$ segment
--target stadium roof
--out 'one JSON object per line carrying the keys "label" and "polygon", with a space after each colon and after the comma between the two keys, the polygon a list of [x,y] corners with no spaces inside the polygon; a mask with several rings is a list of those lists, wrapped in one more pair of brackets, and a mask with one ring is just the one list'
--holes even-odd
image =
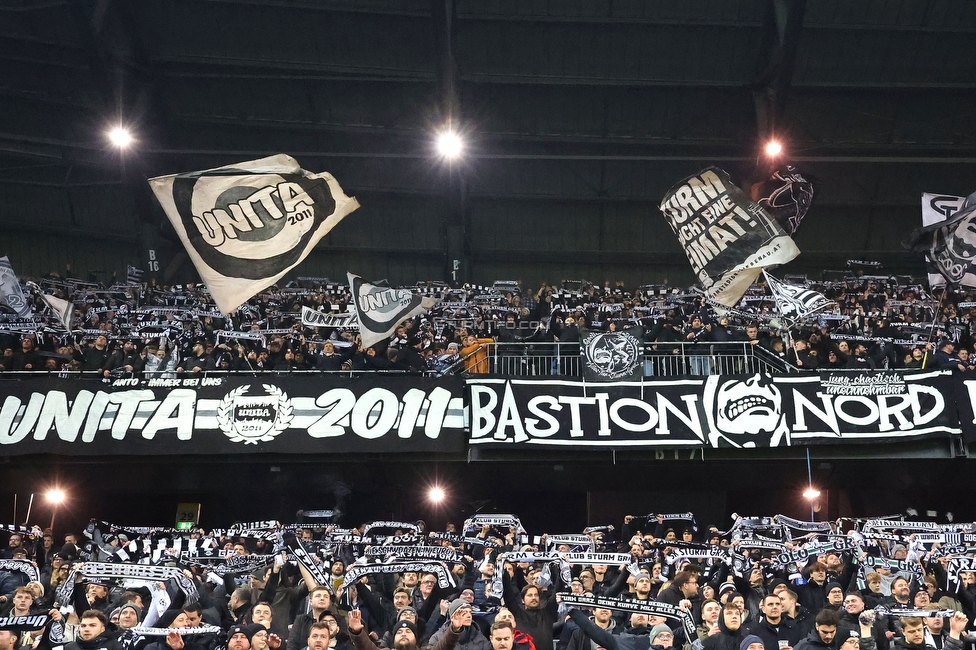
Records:
{"label": "stadium roof", "polygon": [[[332,172],[364,206],[319,246],[341,266],[354,258],[374,271],[395,260],[391,279],[440,275],[446,255],[464,256],[474,279],[512,276],[531,263],[541,272],[575,272],[603,279],[629,268],[688,269],[683,255],[656,207],[668,186],[713,163],[744,180],[753,177],[766,139],[780,138],[789,159],[818,181],[814,207],[797,241],[804,254],[794,265],[820,270],[850,255],[882,258],[890,268],[918,268],[917,257],[900,252],[899,242],[917,223],[921,191],[967,194],[976,189],[976,64],[969,47],[976,32],[976,4],[960,0],[362,0],[9,0],[0,5],[0,228],[39,233],[132,232],[138,222],[157,229],[163,218],[143,182],[147,176],[212,167],[279,152],[293,154],[308,170]],[[449,168],[434,152],[433,138],[449,119],[468,140],[465,158]],[[137,142],[120,156],[104,135],[117,123],[130,126]]]}

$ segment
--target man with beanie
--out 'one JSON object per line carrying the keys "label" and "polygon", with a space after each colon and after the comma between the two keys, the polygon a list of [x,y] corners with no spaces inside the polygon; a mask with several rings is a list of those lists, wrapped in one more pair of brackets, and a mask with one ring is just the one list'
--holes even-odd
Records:
{"label": "man with beanie", "polygon": [[142,615],[142,608],[131,602],[128,602],[121,606],[118,611],[117,626],[119,630],[115,640],[122,646],[123,650],[131,650],[135,645],[141,641],[144,637],[131,631],[131,629],[139,625]]}
{"label": "man with beanie", "polygon": [[670,627],[662,623],[654,626],[650,631],[648,637],[651,648],[669,648],[673,647],[674,635]]}
{"label": "man with beanie", "polygon": [[464,628],[456,646],[460,650],[491,650],[490,643],[478,626],[472,625],[472,606],[466,601],[459,598],[451,602],[448,609],[448,621],[430,637],[428,646],[436,646],[444,635],[456,617],[460,612],[459,620]]}
{"label": "man with beanie", "polygon": [[[466,610],[458,608],[449,623],[443,636],[430,650],[454,650],[464,629],[465,620],[470,626],[471,616],[470,608]],[[350,610],[348,617],[348,628],[350,639],[356,650],[379,650],[369,637],[363,625],[361,612],[357,610]],[[402,620],[394,627],[394,650],[417,650],[418,639],[416,627],[408,621]]]}
{"label": "man with beanie", "polygon": [[[228,630],[227,637],[227,650],[250,650],[251,646],[251,640],[255,630],[249,626],[243,625],[234,625]],[[176,634],[177,638],[180,635]]]}
{"label": "man with beanie", "polygon": [[762,639],[755,635],[750,634],[743,639],[740,644],[739,650],[763,650],[764,646]]}

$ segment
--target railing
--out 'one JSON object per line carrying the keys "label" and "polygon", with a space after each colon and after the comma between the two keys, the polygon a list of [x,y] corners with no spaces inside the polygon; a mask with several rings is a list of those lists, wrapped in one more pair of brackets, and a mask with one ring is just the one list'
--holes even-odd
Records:
{"label": "railing", "polygon": [[[706,343],[668,342],[645,344],[641,361],[643,375],[649,377],[692,375],[772,373],[796,373],[798,369],[764,348],[745,341]],[[558,376],[581,377],[584,363],[578,343],[521,343],[499,343],[488,345],[484,351],[477,351],[458,361],[450,372],[463,375],[488,373],[521,376]],[[487,358],[480,360],[486,351]]]}
{"label": "railing", "polygon": [[[356,377],[381,374],[439,376],[454,374],[462,375],[491,373],[518,376],[557,376],[582,377],[583,365],[579,343],[518,342],[489,344],[441,371],[365,370],[342,370],[334,371],[312,370],[281,371],[256,369],[240,370],[213,370],[177,373],[170,371],[112,374],[111,379],[132,377],[153,378],[276,375],[291,375],[343,377]],[[645,344],[641,361],[643,375],[647,377],[662,377],[688,375],[772,373],[796,373],[798,369],[761,346],[742,341],[699,343],[675,342]],[[33,377],[48,377],[100,379],[104,375],[97,371],[0,371],[0,379],[21,379]]]}

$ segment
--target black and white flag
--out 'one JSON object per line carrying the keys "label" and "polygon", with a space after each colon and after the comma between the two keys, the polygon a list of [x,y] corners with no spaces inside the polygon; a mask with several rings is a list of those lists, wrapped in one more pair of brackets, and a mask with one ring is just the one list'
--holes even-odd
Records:
{"label": "black and white flag", "polygon": [[773,172],[770,178],[753,186],[753,199],[761,206],[767,210],[786,232],[791,235],[795,234],[801,222],[812,204],[814,193],[813,184],[801,175],[795,167],[787,165]]}
{"label": "black and white flag", "polygon": [[365,282],[358,276],[347,273],[351,292],[353,297],[360,326],[362,345],[365,349],[386,339],[404,321],[426,312],[437,303],[436,299],[427,297],[402,289],[395,289],[383,284],[373,284]]}
{"label": "black and white flag", "polygon": [[70,331],[74,305],[70,302],[49,294],[42,294],[42,298],[47,306],[50,308],[64,328]]}
{"label": "black and white flag", "polygon": [[28,318],[32,316],[32,311],[10,262],[7,256],[2,256],[0,260],[0,303],[5,305],[21,318]]}
{"label": "black and white flag", "polygon": [[926,268],[930,287],[945,286],[947,280],[953,284],[965,286],[976,286],[976,228],[973,224],[976,204],[976,194],[966,197],[943,194],[922,193],[922,228],[913,233],[908,244],[913,250],[925,252]]}
{"label": "black and white flag", "polygon": [[598,381],[639,378],[644,373],[641,362],[643,357],[642,328],[634,327],[614,332],[592,331],[585,331],[581,347],[584,364],[584,376],[587,380]]}
{"label": "black and white flag", "polygon": [[763,272],[768,285],[781,316],[791,322],[795,322],[803,319],[834,304],[821,293],[802,287],[787,284],[775,278],[765,271]]}
{"label": "black and white flag", "polygon": [[127,284],[134,285],[142,284],[144,277],[144,270],[140,269],[130,265],[127,265]]}
{"label": "black and white flag", "polygon": [[764,268],[787,263],[800,253],[792,239],[769,213],[733,183],[725,171],[716,167],[709,167],[698,174],[684,179],[668,191],[659,207],[679,241],[709,300],[728,308],[734,307]]}
{"label": "black and white flag", "polygon": [[305,259],[315,245],[347,215],[359,207],[357,200],[345,195],[335,178],[327,172],[315,174],[302,169],[296,160],[283,154],[203,171],[178,174],[149,179],[150,185],[221,311],[230,315],[245,301],[270,286]]}

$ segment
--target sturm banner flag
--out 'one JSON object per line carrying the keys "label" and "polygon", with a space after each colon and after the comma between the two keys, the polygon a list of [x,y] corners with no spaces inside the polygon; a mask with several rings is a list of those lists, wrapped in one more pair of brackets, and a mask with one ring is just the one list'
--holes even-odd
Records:
{"label": "sturm banner flag", "polygon": [[764,268],[786,263],[798,255],[799,251],[792,239],[768,213],[731,182],[729,175],[722,169],[711,167],[682,181],[669,190],[659,206],[683,248],[709,300],[729,309],[735,305]]}
{"label": "sturm banner flag", "polygon": [[[912,234],[914,248],[926,251],[926,263],[929,287],[945,286],[947,277],[956,285],[962,282],[951,278],[976,274],[976,270],[970,268],[972,259],[976,254],[976,233],[970,233],[967,219],[964,227],[953,232],[950,226],[967,201],[966,197],[942,194],[922,193],[922,229]],[[944,227],[947,231],[940,235],[929,234]],[[972,286],[976,278],[970,277],[966,286]]]}
{"label": "sturm banner flag", "polygon": [[315,174],[302,169],[294,158],[281,154],[209,170],[172,175],[150,179],[150,185],[221,311],[229,315],[244,302],[277,281],[306,257],[315,245],[347,215],[360,206],[355,198],[346,197],[334,176],[326,172]]}
{"label": "sturm banner flag", "polygon": [[798,375],[746,375],[695,377],[596,384],[567,379],[468,378],[467,383],[470,405],[470,444],[502,447],[520,445],[586,447],[707,447],[744,448],[860,442],[901,441],[960,434],[956,411],[952,399],[954,380],[948,372],[867,372],[843,371]]}
{"label": "sturm banner flag", "polygon": [[393,333],[398,325],[408,319],[426,312],[437,303],[436,299],[427,297],[402,289],[394,289],[385,284],[373,284],[365,282],[358,276],[348,273],[349,284],[360,326],[362,345],[365,349],[383,341]]}
{"label": "sturm banner flag", "polygon": [[461,452],[465,447],[461,378],[428,379],[405,376],[374,376],[362,378],[264,376],[121,379],[111,381],[47,379],[5,380],[2,385],[4,398],[0,412],[0,455],[47,453],[74,455],[111,454],[168,454],[377,452]]}

